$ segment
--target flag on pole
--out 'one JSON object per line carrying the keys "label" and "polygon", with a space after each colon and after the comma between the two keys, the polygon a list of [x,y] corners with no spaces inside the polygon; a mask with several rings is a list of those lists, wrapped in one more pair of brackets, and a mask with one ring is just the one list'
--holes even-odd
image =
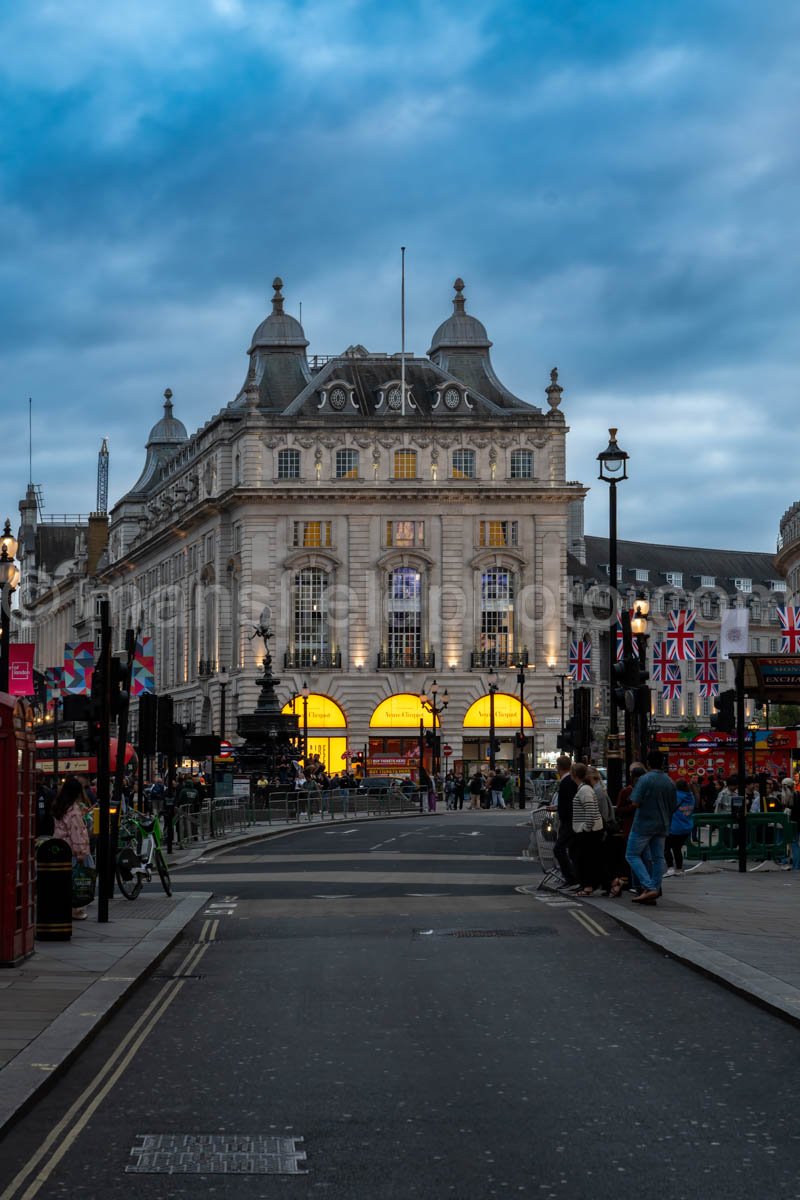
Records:
{"label": "flag on pole", "polygon": [[652,661],[652,676],[653,682],[660,683],[667,679],[669,664],[669,658],[667,645],[664,640],[659,640],[654,643]]}
{"label": "flag on pole", "polygon": [[46,695],[47,703],[52,703],[61,699],[64,691],[63,683],[64,667],[51,667],[45,669],[44,673],[46,686]]}
{"label": "flag on pole", "polygon": [[140,696],[144,693],[154,694],[155,688],[153,641],[151,636],[141,635],[136,641],[131,680],[131,696],[135,698]]}
{"label": "flag on pole", "polygon": [[666,633],[666,638],[670,661],[682,661],[693,660],[695,656],[694,642],[695,638],[695,610],[671,610],[668,615],[668,627]]}
{"label": "flag on pole", "polygon": [[578,684],[584,684],[589,682],[591,677],[591,652],[592,648],[591,641],[587,636],[582,638],[570,640],[569,649],[569,672],[573,681]]}
{"label": "flag on pole", "polygon": [[695,644],[695,677],[698,682],[705,683],[718,682],[717,639],[706,639],[702,640],[696,639]]}
{"label": "flag on pole", "polygon": [[85,696],[90,694],[94,667],[94,643],[90,642],[66,643],[64,650],[63,685],[64,692],[68,694]]}
{"label": "flag on pole", "polygon": [[33,671],[34,653],[35,647],[33,643],[10,643],[8,648],[9,660],[9,694],[17,696],[33,696],[35,691]]}
{"label": "flag on pole", "polygon": [[792,606],[779,606],[775,608],[782,627],[781,653],[794,655],[800,653],[800,607]]}
{"label": "flag on pole", "polygon": [[701,681],[699,689],[699,694],[701,698],[714,698],[718,696],[720,691],[720,686],[718,681]]}
{"label": "flag on pole", "polygon": [[667,668],[667,675],[662,681],[662,696],[664,700],[674,701],[681,698],[682,690],[682,684],[679,665],[670,663]]}
{"label": "flag on pole", "polygon": [[[616,661],[621,662],[624,656],[624,637],[621,619],[618,618],[616,626]],[[632,636],[632,650],[633,656],[638,658],[638,646],[636,638]],[[634,616],[632,610],[630,616]]]}
{"label": "flag on pole", "polygon": [[726,661],[732,653],[746,653],[748,645],[749,623],[749,610],[744,607],[724,609],[721,614],[721,624],[719,646],[720,657]]}

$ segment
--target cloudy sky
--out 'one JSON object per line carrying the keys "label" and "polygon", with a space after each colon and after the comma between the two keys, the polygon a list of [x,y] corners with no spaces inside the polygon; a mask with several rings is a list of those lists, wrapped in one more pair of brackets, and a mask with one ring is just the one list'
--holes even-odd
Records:
{"label": "cloudy sky", "polygon": [[[111,441],[111,501],[135,481],[166,385],[190,432],[233,397],[244,378],[250,334],[268,311],[273,275],[283,276],[288,309],[302,313],[311,353],[330,354],[358,341],[374,350],[399,350],[399,246],[407,245],[407,346],[421,355],[450,309],[452,279],[464,276],[468,309],[487,324],[497,373],[518,395],[540,405],[551,367],[558,364],[569,425],[569,476],[592,484],[610,424],[631,456],[630,479],[620,493],[620,535],[632,539],[761,550],[773,548],[781,514],[800,494],[795,428],[800,381],[798,353],[800,8],[786,0],[388,0],[30,0],[0,9],[2,371],[4,462],[0,499],[12,517],[28,479],[28,396],[33,400],[33,481],[43,484],[46,512],[85,512],[94,507],[97,450],[103,435]],[[598,483],[587,501],[587,531],[602,534],[607,526],[607,491]]]}

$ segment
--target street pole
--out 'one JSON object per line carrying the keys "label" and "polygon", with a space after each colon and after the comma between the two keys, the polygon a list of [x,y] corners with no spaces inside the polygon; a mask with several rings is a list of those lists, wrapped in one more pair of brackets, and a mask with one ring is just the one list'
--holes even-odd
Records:
{"label": "street pole", "polygon": [[[228,680],[220,680],[220,732],[222,741],[226,740],[226,692],[228,684]],[[223,666],[221,674],[225,674],[225,669]]]}
{"label": "street pole", "polygon": [[307,682],[304,682],[301,694],[303,701],[303,759],[304,773],[307,773],[308,767],[308,704],[309,690]]}
{"label": "street pole", "polygon": [[58,779],[59,769],[59,705],[61,703],[57,695],[53,702],[53,772],[54,786],[57,793],[59,789]]}
{"label": "street pole", "polygon": [[737,771],[739,778],[738,788],[741,803],[738,824],[738,873],[747,873],[747,837],[745,791],[746,762],[745,751],[745,707],[744,668],[745,660],[743,656],[736,656],[735,663],[737,737]]}
{"label": "street pole", "polygon": [[616,804],[622,784],[622,763],[619,742],[618,722],[614,694],[614,681],[616,658],[616,638],[618,581],[617,576],[617,504],[616,489],[617,483],[627,479],[627,453],[618,446],[616,439],[617,428],[609,428],[609,446],[597,456],[600,467],[599,479],[609,484],[609,610],[608,684],[609,716],[607,743],[607,753],[608,791],[612,804]]}
{"label": "street pole", "polygon": [[497,673],[492,665],[488,674],[488,690],[490,705],[489,746],[489,767],[491,774],[495,773],[496,766],[495,743],[495,695],[498,686],[497,681]]}
{"label": "street pole", "polygon": [[100,732],[97,750],[97,794],[99,813],[99,832],[97,845],[98,893],[98,923],[108,923],[113,867],[110,851],[110,781],[109,756],[111,661],[110,603],[105,599],[100,602],[100,618],[101,640],[99,661],[96,668],[99,678],[100,712]]}
{"label": "street pole", "polygon": [[[524,660],[520,660],[517,678],[520,691],[520,730],[518,763],[520,796],[519,805],[522,810],[526,808],[526,769],[524,719],[524,693],[525,673]],[[562,700],[562,731],[564,722],[563,711],[563,697]]]}

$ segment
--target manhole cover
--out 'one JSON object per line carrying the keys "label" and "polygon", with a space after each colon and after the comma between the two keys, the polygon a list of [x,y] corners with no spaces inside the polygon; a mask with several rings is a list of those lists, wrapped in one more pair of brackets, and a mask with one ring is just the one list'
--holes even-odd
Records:
{"label": "manhole cover", "polygon": [[304,1139],[291,1137],[250,1135],[137,1135],[142,1144],[131,1149],[131,1156],[138,1161],[126,1167],[126,1172],[166,1174],[188,1173],[205,1174],[305,1174],[305,1151],[297,1146]]}
{"label": "manhole cover", "polygon": [[509,929],[462,929],[458,928],[444,929],[418,929],[413,931],[413,936],[417,938],[426,937],[481,938],[511,938],[553,934],[557,931],[552,927],[541,926],[533,928]]}

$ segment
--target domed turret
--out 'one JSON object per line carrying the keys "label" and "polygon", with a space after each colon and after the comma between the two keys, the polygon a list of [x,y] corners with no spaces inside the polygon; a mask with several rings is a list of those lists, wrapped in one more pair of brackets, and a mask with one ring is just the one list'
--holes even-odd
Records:
{"label": "domed turret", "polygon": [[248,354],[258,350],[270,351],[292,349],[305,349],[308,345],[302,326],[297,319],[284,312],[284,299],[282,295],[283,280],[277,276],[273,282],[274,295],[272,301],[273,312],[256,328]]}
{"label": "domed turret", "polygon": [[158,481],[160,468],[172,455],[179,446],[188,440],[187,430],[182,422],[173,416],[172,394],[171,389],[167,388],[164,393],[164,413],[160,420],[152,427],[146,445],[147,455],[143,471],[130,493],[149,492]]}
{"label": "domed turret", "polygon": [[439,326],[434,335],[428,354],[433,360],[440,351],[460,351],[477,350],[488,351],[492,344],[488,337],[486,329],[478,319],[466,313],[463,293],[465,285],[461,278],[457,278],[453,284],[456,294],[453,299],[454,313]]}

